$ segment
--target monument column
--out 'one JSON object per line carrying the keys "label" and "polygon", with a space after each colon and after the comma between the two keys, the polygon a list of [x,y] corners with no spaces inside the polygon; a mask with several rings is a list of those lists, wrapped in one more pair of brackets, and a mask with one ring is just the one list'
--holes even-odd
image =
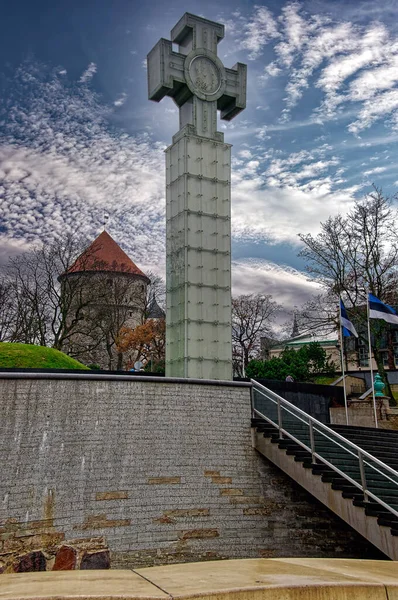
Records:
{"label": "monument column", "polygon": [[[246,66],[240,63],[227,70],[216,55],[218,42],[224,37],[224,26],[214,22],[186,13],[171,32],[171,41],[162,38],[148,55],[148,77],[149,99],[159,101],[166,95],[173,98],[180,110],[180,130],[173,137],[173,144],[166,149],[166,267],[167,306],[166,315],[166,376],[232,380],[231,301],[231,146],[224,143],[223,134],[217,131],[217,110],[221,110],[221,118],[229,120],[246,107]],[[173,52],[172,43],[178,44],[179,52]]]}

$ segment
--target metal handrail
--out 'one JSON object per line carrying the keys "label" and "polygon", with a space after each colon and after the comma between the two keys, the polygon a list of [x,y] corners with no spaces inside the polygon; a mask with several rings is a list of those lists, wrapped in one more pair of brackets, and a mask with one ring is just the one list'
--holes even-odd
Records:
{"label": "metal handrail", "polygon": [[[356,454],[350,449],[345,447],[324,432],[317,429],[315,429],[316,432],[321,434],[324,438],[330,441],[336,445],[341,448],[355,458],[359,459],[361,456],[361,460],[364,455],[368,454],[374,461],[378,461],[378,459],[361,448],[361,453]],[[303,418],[298,416],[292,411],[285,407],[286,412],[287,412],[309,427],[310,433],[310,441],[311,439],[311,431],[313,433],[313,423],[310,419],[308,424]],[[364,464],[368,466],[381,475],[393,483],[397,485],[397,482],[381,471],[380,471],[373,465],[365,461]],[[327,431],[332,431],[332,434],[342,438],[347,444],[352,445],[357,448],[359,448],[349,440],[338,434],[326,426]],[[396,471],[381,461],[382,466],[394,472],[392,473],[396,475]],[[259,414],[260,414],[256,409],[252,409]],[[311,417],[306,413],[304,413],[309,418]],[[313,447],[311,445],[311,453]],[[315,418],[313,421],[317,421]],[[274,423],[270,419],[270,422]],[[278,426],[275,424],[276,428]],[[289,404],[287,400],[286,402]],[[292,405],[295,409],[294,405]],[[313,442],[315,441],[313,438]]]}
{"label": "metal handrail", "polygon": [[[252,392],[255,388],[259,393],[272,402],[277,405],[278,415],[278,424],[255,408],[254,393],[252,400],[252,411],[270,423],[279,430],[279,435],[285,435],[297,443],[302,447],[311,453],[312,459],[316,458],[329,467],[345,479],[363,492],[365,499],[370,498],[374,500],[394,515],[398,517],[398,511],[390,506],[367,488],[365,469],[365,465],[371,468],[391,482],[398,486],[398,483],[364,459],[365,457],[384,469],[394,476],[398,478],[398,472],[393,469],[369,453],[320,422],[292,404],[271,390],[260,384],[256,380],[251,380],[252,386]],[[327,439],[353,456],[358,459],[358,463],[361,481],[361,483],[359,483],[319,454],[315,450],[314,425],[318,426],[326,432],[316,430]],[[283,428],[281,405],[294,417],[309,427],[310,447]],[[350,446],[356,453],[341,445],[337,440],[344,442],[344,444]]]}
{"label": "metal handrail", "polygon": [[[316,419],[275,393],[251,378],[251,382],[254,387],[259,387],[263,389],[268,393],[274,396],[285,405],[292,408],[297,412],[304,416],[313,423],[333,434],[333,436],[355,449],[360,451],[365,456],[366,456],[390,472],[394,475],[398,477],[398,472],[375,457],[346,438],[345,438]],[[259,392],[264,394],[261,389]],[[290,412],[294,417],[294,413]]]}

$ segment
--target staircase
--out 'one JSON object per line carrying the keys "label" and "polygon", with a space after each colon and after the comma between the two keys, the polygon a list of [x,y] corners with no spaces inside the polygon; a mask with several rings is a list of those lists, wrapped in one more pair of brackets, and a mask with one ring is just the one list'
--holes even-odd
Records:
{"label": "staircase", "polygon": [[370,428],[323,424],[252,379],[253,443],[254,447],[389,557],[398,561],[398,432]]}

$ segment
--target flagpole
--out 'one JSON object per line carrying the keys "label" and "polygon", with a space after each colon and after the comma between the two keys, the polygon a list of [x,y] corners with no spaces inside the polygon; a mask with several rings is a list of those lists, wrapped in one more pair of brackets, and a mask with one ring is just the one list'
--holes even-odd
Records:
{"label": "flagpole", "polygon": [[370,328],[369,305],[369,295],[367,301],[367,319],[368,331],[369,353],[369,361],[371,377],[372,392],[373,404],[374,419],[375,423],[375,427],[378,428],[378,422],[377,417],[376,404],[374,386],[373,370],[372,361],[371,335]]}
{"label": "flagpole", "polygon": [[340,327],[340,354],[342,370],[343,383],[344,395],[345,410],[346,420],[346,425],[350,424],[349,423],[348,412],[348,406],[346,390],[345,374],[344,363],[344,339],[342,327],[341,304],[341,295],[340,297],[339,307]]}

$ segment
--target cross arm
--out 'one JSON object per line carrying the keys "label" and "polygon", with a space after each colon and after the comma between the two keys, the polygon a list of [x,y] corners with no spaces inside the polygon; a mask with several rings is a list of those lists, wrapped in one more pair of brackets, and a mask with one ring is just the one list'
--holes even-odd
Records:
{"label": "cross arm", "polygon": [[225,29],[223,25],[186,12],[180,20],[171,31],[171,39],[173,43],[178,43],[182,52],[186,54],[192,49],[201,48],[206,48],[217,54],[217,45],[224,37]]}
{"label": "cross arm", "polygon": [[179,107],[192,95],[186,84],[184,76],[184,62],[185,56],[172,50],[172,42],[162,37],[159,41],[149,53],[147,57],[148,83],[148,99],[158,102],[166,96],[171,96]]}
{"label": "cross arm", "polygon": [[221,119],[227,120],[231,120],[246,107],[247,68],[246,64],[238,63],[230,69],[226,68],[226,86],[224,94],[217,100],[217,107],[221,112]]}

